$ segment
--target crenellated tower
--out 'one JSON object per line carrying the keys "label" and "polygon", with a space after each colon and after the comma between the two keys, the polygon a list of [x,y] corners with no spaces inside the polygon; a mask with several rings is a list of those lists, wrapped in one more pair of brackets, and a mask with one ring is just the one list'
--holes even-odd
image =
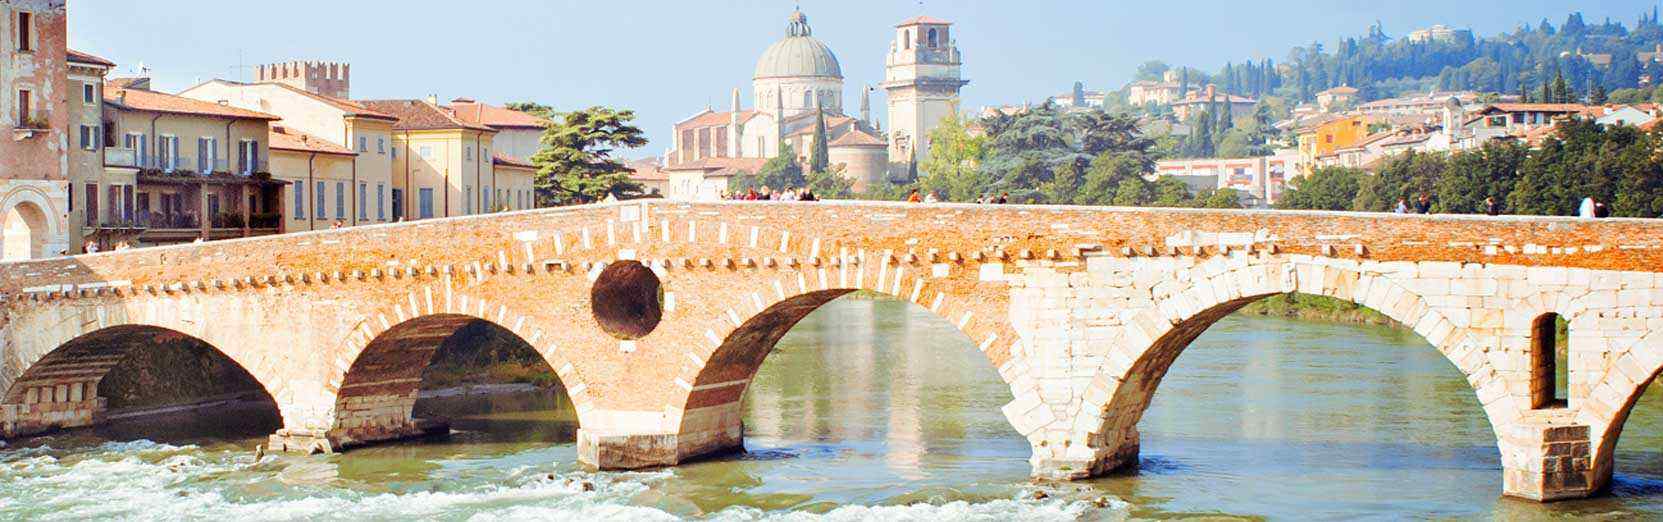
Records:
{"label": "crenellated tower", "polygon": [[291,61],[256,66],[255,79],[256,83],[281,83],[317,94],[342,99],[350,99],[350,64],[337,62]]}

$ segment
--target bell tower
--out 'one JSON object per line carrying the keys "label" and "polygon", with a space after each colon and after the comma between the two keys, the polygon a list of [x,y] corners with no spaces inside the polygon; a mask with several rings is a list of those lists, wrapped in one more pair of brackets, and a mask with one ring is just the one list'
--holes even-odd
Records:
{"label": "bell tower", "polygon": [[904,173],[908,165],[926,158],[929,148],[928,135],[942,119],[956,114],[960,89],[969,82],[961,77],[961,56],[951,33],[951,22],[926,16],[920,16],[905,21],[896,26],[896,34],[886,61],[886,74],[883,86],[887,92],[888,114],[890,132],[888,138],[890,162]]}

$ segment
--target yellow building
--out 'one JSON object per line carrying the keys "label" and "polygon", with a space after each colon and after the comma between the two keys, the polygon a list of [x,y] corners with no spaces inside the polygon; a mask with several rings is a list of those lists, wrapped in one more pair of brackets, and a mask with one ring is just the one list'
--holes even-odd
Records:
{"label": "yellow building", "polygon": [[494,151],[494,139],[498,131],[489,126],[465,121],[457,117],[454,111],[429,100],[367,100],[358,102],[367,108],[399,118],[392,128],[396,154],[393,160],[393,182],[398,194],[394,201],[395,214],[407,220],[468,215],[501,210],[515,210],[534,207],[530,164],[498,156]]}
{"label": "yellow building", "polygon": [[109,142],[116,144],[106,149],[105,164],[109,167],[135,170],[135,185],[107,185],[103,191],[88,185],[80,202],[93,215],[115,216],[143,230],[138,236],[140,244],[162,244],[275,233],[281,231],[281,182],[271,179],[268,146],[270,124],[279,118],[269,114],[150,91],[145,80],[119,88],[106,84],[104,106]]}
{"label": "yellow building", "polygon": [[[286,182],[281,205],[286,211],[284,232],[328,229],[351,223],[344,217],[359,210],[358,202],[348,196],[359,183],[355,176],[354,164],[359,154],[330,141],[293,129],[274,124],[270,134],[270,146],[272,153],[272,170],[280,175],[279,179]],[[384,205],[387,199],[381,198],[382,214],[387,215]]]}
{"label": "yellow building", "polygon": [[1300,129],[1298,136],[1300,170],[1304,174],[1308,174],[1318,166],[1320,158],[1334,155],[1338,150],[1353,147],[1368,136],[1368,124],[1364,116],[1351,116],[1331,119]]}
{"label": "yellow building", "polygon": [[[395,197],[402,185],[394,177],[394,163],[399,151],[393,141],[393,129],[398,117],[367,108],[363,104],[315,93],[283,83],[245,83],[215,79],[182,91],[181,96],[218,104],[270,113],[281,117],[282,132],[273,131],[274,138],[281,137],[289,148],[284,150],[285,159],[273,163],[273,177],[290,182],[283,197],[289,216],[285,224],[288,230],[308,230],[333,227],[337,222],[344,226],[392,222],[397,219]],[[297,161],[302,151],[319,154],[320,159],[311,162]],[[320,166],[330,173],[327,181],[319,182]],[[295,211],[298,199],[307,212]],[[344,169],[339,177],[332,174],[338,169]]]}
{"label": "yellow building", "polygon": [[[104,133],[103,85],[105,77],[116,64],[102,58],[71,49],[67,51],[68,63],[69,107],[68,188],[69,192],[68,233],[67,253],[83,253],[87,243],[107,245],[135,239],[139,229],[134,226],[130,207],[123,205],[129,198],[122,195],[132,192],[136,184],[137,168],[104,165],[107,152],[121,153],[115,149],[108,149]],[[88,194],[102,195],[103,206],[95,208],[88,208]],[[115,163],[123,163],[121,157]]]}

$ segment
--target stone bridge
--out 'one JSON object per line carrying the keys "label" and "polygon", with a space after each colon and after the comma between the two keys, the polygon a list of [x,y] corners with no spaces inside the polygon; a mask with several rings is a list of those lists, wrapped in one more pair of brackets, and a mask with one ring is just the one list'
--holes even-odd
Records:
{"label": "stone bridge", "polygon": [[[162,332],[189,335],[212,346],[245,369],[277,403],[284,426],[271,437],[274,448],[319,452],[421,432],[411,414],[422,372],[438,343],[466,322],[483,319],[507,329],[538,350],[564,383],[578,411],[580,460],[605,470],[670,465],[743,447],[741,397],[777,340],[802,317],[834,298],[860,289],[885,293],[927,309],[960,328],[1011,388],[1004,415],[1031,444],[1033,474],[1044,479],[1083,478],[1137,465],[1139,420],[1174,358],[1212,323],[1258,298],[1293,292],[1330,296],[1375,309],[1417,332],[1465,375],[1495,432],[1508,495],[1544,500],[1594,495],[1610,483],[1614,448],[1628,411],[1663,364],[1663,220],[1382,215],[1343,213],[861,203],[679,203],[647,201],[455,218],[0,265],[0,422],[0,433],[12,436],[100,422],[98,381],[122,356],[119,339]],[[1568,364],[1555,364],[1556,317],[1568,320]]]}

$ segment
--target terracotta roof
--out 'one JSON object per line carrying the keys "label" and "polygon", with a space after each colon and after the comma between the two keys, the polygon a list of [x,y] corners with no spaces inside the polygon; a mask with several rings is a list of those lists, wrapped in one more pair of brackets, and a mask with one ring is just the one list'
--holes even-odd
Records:
{"label": "terracotta roof", "polygon": [[704,171],[706,176],[729,176],[742,172],[756,173],[768,160],[765,158],[705,158],[696,161],[669,166],[661,169],[666,172],[691,171]]}
{"label": "terracotta roof", "polygon": [[881,138],[860,130],[856,130],[846,133],[840,137],[829,142],[827,147],[864,146],[884,146],[888,145]]}
{"label": "terracotta roof", "polygon": [[[829,132],[835,132],[835,130],[844,126],[856,122],[854,118],[846,116],[839,116],[829,115],[826,119],[826,125]],[[788,136],[793,136],[812,135],[815,131],[815,125],[809,125],[791,132]],[[798,120],[795,117],[793,121]]]}
{"label": "terracotta roof", "polygon": [[921,15],[906,20],[896,25],[896,27],[903,27],[922,24],[941,25],[951,25],[951,22],[937,18]]}
{"label": "terracotta roof", "polygon": [[630,179],[638,181],[667,181],[669,178],[668,173],[658,167],[660,161],[656,158],[649,158],[630,162],[626,165],[633,170]]}
{"label": "terracotta roof", "polygon": [[535,169],[537,167],[528,160],[524,160],[500,154],[493,154],[493,164],[514,167]]}
{"label": "terracotta roof", "polygon": [[1343,93],[1348,94],[1354,94],[1359,91],[1355,88],[1341,85],[1341,86],[1332,88],[1318,93],[1319,94],[1331,93],[1335,94],[1339,94]]}
{"label": "terracotta roof", "polygon": [[[1222,103],[1227,101],[1236,104],[1256,104],[1257,100],[1250,98],[1222,93],[1217,96],[1216,102]],[[1210,103],[1209,98],[1204,95],[1189,97],[1172,103],[1172,105],[1179,105],[1202,104]]]}
{"label": "terracotta roof", "polygon": [[107,89],[104,94],[106,103],[129,110],[245,119],[280,120],[278,116],[250,110],[140,89]]}
{"label": "terracotta roof", "polygon": [[551,122],[527,113],[461,98],[451,101],[450,108],[455,116],[460,120],[468,123],[496,128],[519,128],[542,129],[548,126]]}
{"label": "terracotta roof", "polygon": [[106,59],[90,54],[77,51],[73,49],[67,49],[67,55],[68,61],[72,62],[96,65],[107,67],[115,67],[115,63]]}
{"label": "terracotta roof", "polygon": [[355,100],[355,102],[375,111],[391,115],[399,119],[394,125],[394,130],[432,130],[459,129],[493,131],[490,127],[465,122],[457,118],[450,109],[422,100]]}
{"label": "terracotta roof", "polygon": [[[709,127],[727,124],[730,122],[729,115],[733,113],[729,111],[720,112],[708,109],[674,125],[676,129]],[[758,111],[752,110],[738,112],[739,122],[743,123],[758,115]]]}
{"label": "terracotta roof", "polygon": [[324,103],[355,116],[359,116],[377,119],[392,120],[397,120],[398,118],[390,114],[370,109],[362,104],[355,102],[318,94],[286,84],[273,82],[261,85],[273,85],[311,98]]}
{"label": "terracotta roof", "polygon": [[300,131],[281,126],[272,125],[269,132],[269,148],[277,150],[286,150],[350,156],[357,156],[354,152],[340,145]]}
{"label": "terracotta roof", "polygon": [[144,88],[148,88],[151,79],[147,77],[115,77],[106,79],[107,89],[124,89],[137,86]]}

